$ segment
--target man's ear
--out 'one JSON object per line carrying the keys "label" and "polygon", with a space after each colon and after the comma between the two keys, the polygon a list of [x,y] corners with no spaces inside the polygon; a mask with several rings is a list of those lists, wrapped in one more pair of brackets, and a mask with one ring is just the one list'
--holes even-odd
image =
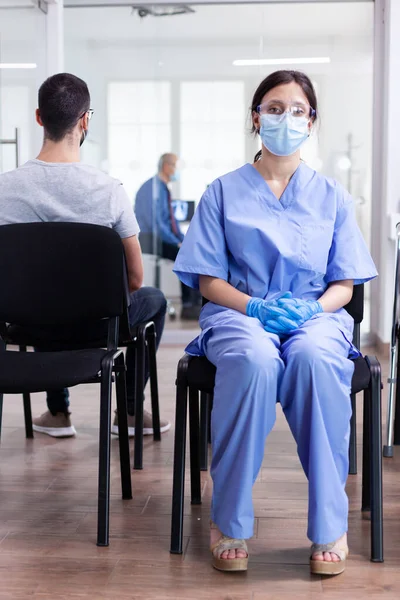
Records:
{"label": "man's ear", "polygon": [[43,123],[40,115],[39,109],[36,109],[36,113],[35,114],[36,118],[36,122],[42,127],[43,127]]}
{"label": "man's ear", "polygon": [[89,127],[89,120],[88,113],[85,113],[85,114],[82,119],[83,130],[88,131]]}

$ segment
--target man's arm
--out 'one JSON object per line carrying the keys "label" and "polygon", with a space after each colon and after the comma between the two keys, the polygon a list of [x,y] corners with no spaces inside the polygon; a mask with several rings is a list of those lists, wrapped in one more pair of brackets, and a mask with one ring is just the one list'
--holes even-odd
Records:
{"label": "man's arm", "polygon": [[171,224],[168,198],[168,194],[166,186],[159,186],[159,201],[157,204],[157,213],[156,211],[157,225],[160,238],[166,243],[176,246],[182,242],[183,236],[182,239],[174,234],[171,229]]}
{"label": "man's arm", "polygon": [[135,292],[142,286],[143,280],[143,268],[142,255],[140,246],[137,235],[135,235],[130,237],[121,239],[124,247],[127,266],[128,276],[129,292]]}

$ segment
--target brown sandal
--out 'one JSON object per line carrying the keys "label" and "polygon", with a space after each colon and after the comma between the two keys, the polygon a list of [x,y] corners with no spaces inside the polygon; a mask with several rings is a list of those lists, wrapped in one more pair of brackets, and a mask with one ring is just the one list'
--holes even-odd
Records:
{"label": "brown sandal", "polygon": [[311,573],[319,575],[337,575],[341,573],[345,570],[346,562],[349,552],[347,544],[343,541],[341,542],[337,541],[326,544],[312,544],[311,549],[311,557],[316,553],[322,553],[327,552],[336,554],[339,558],[341,560],[337,562],[329,561],[317,561],[310,558],[310,569]]}
{"label": "brown sandal", "polygon": [[[212,566],[216,569],[222,571],[246,571],[248,566],[248,548],[245,540],[232,538],[222,534],[221,538],[209,547],[212,554]],[[247,554],[247,558],[221,559],[222,553],[232,549],[239,549],[244,550]],[[219,529],[215,524],[210,522],[211,529]]]}

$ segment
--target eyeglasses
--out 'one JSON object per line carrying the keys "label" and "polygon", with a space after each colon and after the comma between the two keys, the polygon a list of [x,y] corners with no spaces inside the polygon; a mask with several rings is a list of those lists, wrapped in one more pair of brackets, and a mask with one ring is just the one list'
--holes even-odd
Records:
{"label": "eyeglasses", "polygon": [[89,109],[83,113],[79,118],[79,119],[83,118],[87,113],[88,116],[88,120],[91,120],[94,113],[94,111],[93,109]]}
{"label": "eyeglasses", "polygon": [[272,100],[268,102],[257,107],[257,112],[261,115],[272,115],[281,116],[286,112],[290,112],[293,117],[305,117],[310,119],[316,116],[316,111],[310,105],[297,102],[286,104],[282,102]]}

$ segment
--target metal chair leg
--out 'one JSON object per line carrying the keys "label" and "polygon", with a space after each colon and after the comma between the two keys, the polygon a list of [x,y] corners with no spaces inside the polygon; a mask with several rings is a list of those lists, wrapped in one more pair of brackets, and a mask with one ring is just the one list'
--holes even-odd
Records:
{"label": "metal chair leg", "polygon": [[398,375],[399,375],[399,363],[397,343],[397,333],[392,330],[392,340],[390,360],[390,365],[388,381],[388,399],[387,404],[386,427],[386,443],[383,448],[383,455],[385,458],[389,458],[393,457],[394,412],[395,392],[395,387]]}
{"label": "metal chair leg", "polygon": [[2,423],[3,405],[3,395],[4,394],[0,393],[0,438],[1,440]]}
{"label": "metal chair leg", "polygon": [[189,388],[189,410],[190,432],[190,465],[191,487],[191,504],[201,504],[201,489],[200,454],[200,433],[199,410],[199,395],[197,389]]}
{"label": "metal chair leg", "polygon": [[189,357],[185,356],[179,363],[178,368],[176,396],[175,434],[174,447],[173,482],[172,507],[171,530],[171,539],[170,552],[173,554],[182,554],[183,550],[183,525],[184,503],[185,469],[186,443],[187,413],[187,382],[186,375]]}
{"label": "metal chair leg", "polygon": [[110,492],[110,452],[111,442],[110,438],[111,422],[111,402],[112,380],[112,361],[108,358],[102,365],[101,379],[100,420],[99,447],[99,464],[98,487],[98,519],[97,542],[97,546],[109,546],[109,514]]}
{"label": "metal chair leg", "polygon": [[147,329],[147,345],[149,366],[151,397],[153,428],[154,432],[153,437],[154,441],[161,441],[160,424],[159,399],[158,386],[157,364],[156,357],[156,336],[155,327],[154,324]]}
{"label": "metal chair leg", "polygon": [[138,330],[138,336],[135,350],[136,364],[135,375],[136,379],[135,402],[135,427],[134,450],[134,469],[139,470],[143,469],[143,400],[145,376],[145,354],[146,350],[145,343],[145,329],[141,327]]}
{"label": "metal chair leg", "polygon": [[208,393],[204,392],[201,392],[200,397],[200,467],[201,471],[208,471],[208,450],[209,428],[210,397]]}
{"label": "metal chair leg", "polygon": [[350,421],[350,433],[349,456],[349,475],[357,474],[357,442],[356,419],[356,394],[351,394],[352,415]]}
{"label": "metal chair leg", "polygon": [[[32,418],[31,401],[29,393],[24,393],[23,396],[24,420],[25,424],[26,438],[31,439],[34,437],[32,423]],[[27,352],[27,347],[23,345],[19,346],[20,352]]]}
{"label": "metal chair leg", "polygon": [[[395,405],[394,414],[393,437],[393,445],[400,445],[400,385],[396,384]],[[397,374],[396,381],[400,381],[400,354],[397,359]]]}
{"label": "metal chair leg", "polygon": [[369,512],[371,508],[371,479],[370,475],[371,455],[371,441],[370,437],[371,429],[371,394],[369,389],[364,390],[363,407],[363,440],[362,475],[362,503],[361,510],[364,512]]}
{"label": "metal chair leg", "polygon": [[371,409],[371,417],[370,422],[371,430],[371,465],[370,469],[371,485],[371,561],[376,562],[383,562],[383,503],[382,480],[382,422],[381,399],[381,369],[378,360],[374,357],[366,357],[371,373],[370,391]]}
{"label": "metal chair leg", "polygon": [[[1,439],[2,422],[3,408],[3,393],[0,393],[0,441]],[[6,349],[6,345],[3,340],[1,336],[0,337],[0,351],[5,351]]]}
{"label": "metal chair leg", "polygon": [[34,438],[32,422],[31,397],[29,393],[24,393],[23,396],[24,416],[25,424],[26,438],[30,439]]}
{"label": "metal chair leg", "polygon": [[116,392],[117,406],[118,426],[119,434],[118,438],[119,442],[122,499],[132,499],[131,471],[130,466],[130,453],[128,429],[127,410],[126,374],[125,363],[123,353],[117,357],[114,369],[116,373]]}

